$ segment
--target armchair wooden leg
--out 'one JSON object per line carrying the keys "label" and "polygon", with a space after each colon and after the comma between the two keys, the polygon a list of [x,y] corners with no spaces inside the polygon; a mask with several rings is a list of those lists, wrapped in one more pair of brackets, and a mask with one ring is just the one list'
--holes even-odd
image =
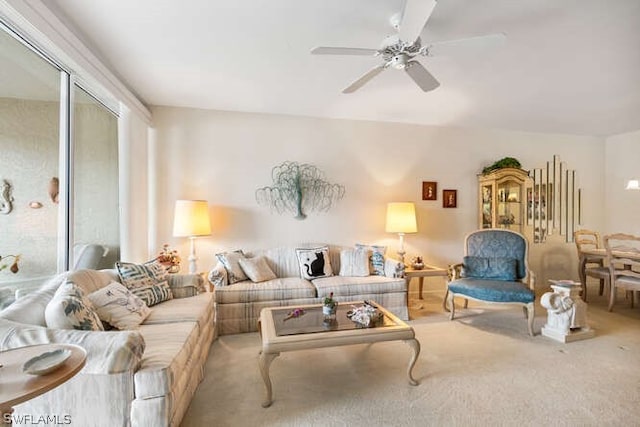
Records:
{"label": "armchair wooden leg", "polygon": [[464,308],[467,309],[468,307],[468,299],[465,298],[464,303]]}
{"label": "armchair wooden leg", "polygon": [[600,279],[599,282],[599,295],[603,295],[604,287],[604,279]]}
{"label": "armchair wooden leg", "polygon": [[450,314],[450,320],[453,320],[454,318],[455,310],[454,295],[453,293],[449,293],[448,296],[448,302]]}
{"label": "armchair wooden leg", "polygon": [[534,336],[533,326],[535,314],[534,305],[533,301],[532,303],[527,304],[526,309],[528,313],[528,328],[530,336]]}

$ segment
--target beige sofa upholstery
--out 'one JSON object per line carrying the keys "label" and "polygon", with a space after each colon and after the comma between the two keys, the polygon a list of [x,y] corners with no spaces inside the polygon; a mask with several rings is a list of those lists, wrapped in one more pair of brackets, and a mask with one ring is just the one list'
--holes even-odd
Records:
{"label": "beige sofa upholstery", "polygon": [[269,266],[276,275],[277,279],[257,283],[247,280],[230,285],[223,265],[219,262],[209,273],[208,279],[214,286],[217,322],[219,335],[257,331],[257,324],[261,310],[266,307],[293,306],[318,303],[332,292],[337,301],[371,300],[380,304],[402,319],[408,320],[407,295],[407,285],[403,276],[403,267],[398,261],[387,257],[385,261],[385,276],[373,275],[362,277],[351,277],[339,276],[340,266],[340,251],[347,248],[338,246],[329,246],[329,255],[334,276],[314,279],[310,281],[302,278],[295,248],[291,247],[274,248],[246,253],[247,257],[265,256]]}
{"label": "beige sofa upholstery", "polygon": [[114,270],[80,270],[55,277],[38,290],[19,299],[0,313],[0,351],[32,344],[64,342],[80,345],[88,351],[87,363],[81,372],[69,381],[48,393],[15,407],[15,414],[55,414],[70,415],[73,425],[100,426],[178,426],[204,373],[204,366],[210,346],[216,335],[213,294],[204,291],[203,280],[199,275],[170,275],[169,283],[175,298],[151,307],[151,314],[136,331],[94,331],[56,330],[45,327],[44,310],[58,287],[69,279],[89,293],[120,279]]}

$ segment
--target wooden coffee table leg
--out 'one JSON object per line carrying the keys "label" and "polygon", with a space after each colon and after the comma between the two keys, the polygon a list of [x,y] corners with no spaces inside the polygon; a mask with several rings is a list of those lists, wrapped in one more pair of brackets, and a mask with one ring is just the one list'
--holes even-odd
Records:
{"label": "wooden coffee table leg", "polygon": [[272,396],[272,384],[269,375],[269,371],[270,365],[275,358],[280,354],[278,353],[267,353],[261,352],[259,361],[259,365],[260,369],[266,389],[267,394],[265,399],[262,404],[262,407],[265,408],[269,407],[273,403]]}
{"label": "wooden coffee table leg", "polygon": [[412,371],[417,359],[420,352],[420,344],[415,338],[410,340],[404,340],[405,343],[410,346],[413,351],[413,353],[408,365],[407,374],[409,379],[409,383],[414,386],[419,384],[419,382],[413,378]]}

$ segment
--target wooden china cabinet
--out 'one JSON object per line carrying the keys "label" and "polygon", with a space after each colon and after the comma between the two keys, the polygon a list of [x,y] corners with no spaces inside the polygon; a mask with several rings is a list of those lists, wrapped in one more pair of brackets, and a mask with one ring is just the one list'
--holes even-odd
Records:
{"label": "wooden china cabinet", "polygon": [[486,174],[478,174],[479,202],[479,227],[483,229],[490,228],[504,228],[524,234],[527,189],[532,187],[532,181],[527,170],[515,168],[501,168]]}

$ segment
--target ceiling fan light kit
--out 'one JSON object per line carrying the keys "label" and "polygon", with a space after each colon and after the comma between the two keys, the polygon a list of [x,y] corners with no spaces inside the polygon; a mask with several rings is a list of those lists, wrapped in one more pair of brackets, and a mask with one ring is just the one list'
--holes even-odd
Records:
{"label": "ceiling fan light kit", "polygon": [[436,79],[415,57],[422,56],[429,57],[434,56],[432,51],[435,46],[442,53],[446,54],[447,50],[451,51],[463,47],[486,47],[504,42],[503,33],[444,42],[430,44],[423,46],[419,36],[436,6],[436,0],[406,0],[404,11],[393,15],[390,19],[390,23],[398,33],[384,38],[379,49],[343,47],[316,47],[310,53],[317,55],[352,55],[382,57],[383,63],[371,69],[342,91],[344,93],[353,93],[387,68],[392,68],[405,71],[410,78],[425,92],[432,91],[441,85]]}

